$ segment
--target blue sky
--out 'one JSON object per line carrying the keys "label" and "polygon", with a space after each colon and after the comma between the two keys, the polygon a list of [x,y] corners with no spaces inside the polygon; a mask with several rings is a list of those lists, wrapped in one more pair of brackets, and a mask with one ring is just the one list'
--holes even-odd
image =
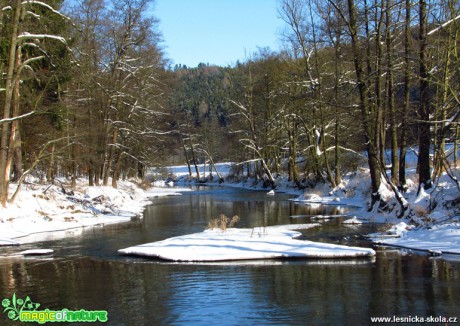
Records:
{"label": "blue sky", "polygon": [[225,66],[234,64],[237,60],[244,61],[253,53],[257,51],[257,47],[268,47],[272,50],[278,50],[280,44],[278,36],[283,22],[278,18],[277,9],[277,0],[155,0],[154,15],[160,20],[159,27],[163,35],[166,56],[176,64],[184,64],[190,67],[196,67],[200,62]]}

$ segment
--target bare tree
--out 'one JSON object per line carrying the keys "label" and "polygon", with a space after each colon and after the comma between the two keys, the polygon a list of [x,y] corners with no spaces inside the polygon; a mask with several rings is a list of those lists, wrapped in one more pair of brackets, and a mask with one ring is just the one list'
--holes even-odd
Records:
{"label": "bare tree", "polygon": [[[14,155],[17,155],[17,147],[20,141],[18,134],[19,123],[19,119],[29,116],[31,113],[21,116],[19,108],[20,92],[20,81],[25,71],[29,70],[33,71],[32,63],[46,59],[47,57],[45,49],[41,47],[40,43],[44,40],[51,40],[66,43],[65,39],[59,36],[43,33],[29,33],[25,28],[25,22],[32,17],[35,19],[41,17],[38,12],[41,10],[61,17],[65,17],[50,6],[42,2],[36,1],[23,1],[15,0],[11,4],[0,9],[9,13],[11,30],[8,36],[9,46],[9,52],[7,60],[5,86],[3,105],[3,118],[0,122],[2,128],[0,144],[0,202],[4,207],[8,199],[8,194],[11,170]],[[24,58],[23,51],[23,47],[29,47],[37,49],[40,54],[32,57]]]}
{"label": "bare tree", "polygon": [[419,56],[419,66],[420,70],[419,75],[419,82],[420,98],[418,111],[419,127],[418,125],[419,139],[418,170],[419,174],[419,192],[421,188],[428,189],[432,187],[430,160],[431,131],[430,120],[430,115],[432,111],[431,95],[429,77],[429,70],[428,66],[429,62],[427,27],[428,22],[427,17],[427,2],[424,0],[419,0]]}

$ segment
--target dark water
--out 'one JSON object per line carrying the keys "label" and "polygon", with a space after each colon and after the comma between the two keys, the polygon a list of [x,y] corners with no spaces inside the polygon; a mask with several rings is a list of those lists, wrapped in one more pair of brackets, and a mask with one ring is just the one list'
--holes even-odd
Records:
{"label": "dark water", "polygon": [[[331,207],[322,207],[317,209],[287,201],[287,195],[268,196],[264,194],[223,188],[213,189],[206,188],[199,192],[178,197],[158,198],[146,209],[144,219],[124,224],[84,230],[80,235],[22,246],[21,248],[0,248],[0,300],[12,297],[13,293],[22,298],[30,296],[31,300],[41,304],[40,309],[107,310],[110,325],[368,325],[372,316],[398,317],[411,316],[460,316],[460,262],[379,249],[375,260],[315,260],[234,262],[210,264],[182,264],[121,256],[116,253],[117,249],[183,234],[202,231],[210,219],[223,213],[229,216],[236,214],[241,218],[239,227],[312,222],[310,215],[343,214],[344,210]],[[322,223],[321,227],[302,232],[307,237],[314,240],[369,246],[356,235],[374,231],[374,227],[347,227],[341,224],[342,218],[338,217]],[[55,249],[53,257],[33,258],[11,257],[15,252],[35,247]],[[20,325],[20,322],[10,322],[3,312],[0,316],[0,325]]]}

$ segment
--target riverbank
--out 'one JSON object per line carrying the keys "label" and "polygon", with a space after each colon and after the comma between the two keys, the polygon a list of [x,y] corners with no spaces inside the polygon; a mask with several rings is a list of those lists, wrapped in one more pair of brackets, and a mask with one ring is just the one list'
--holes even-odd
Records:
{"label": "riverbank", "polygon": [[[149,204],[149,198],[172,195],[179,195],[178,190],[186,191],[186,189],[174,189],[166,187],[153,187],[138,180],[120,181],[117,189],[110,186],[88,186],[88,180],[78,179],[76,190],[71,190],[68,180],[60,179],[53,185],[43,185],[31,182],[25,185],[13,203],[9,203],[6,207],[0,207],[0,245],[16,245],[32,241],[29,236],[33,234],[46,234],[50,235],[58,231],[63,231],[93,226],[103,226],[109,224],[127,222],[136,217],[141,217],[145,206]],[[11,192],[16,188],[16,184],[10,184]]]}
{"label": "riverbank", "polygon": [[[460,193],[453,179],[446,175],[439,179],[434,188],[429,191],[422,191],[417,195],[416,171],[408,171],[408,187],[404,195],[412,212],[409,218],[398,219],[398,204],[389,186],[383,183],[380,192],[386,203],[386,207],[369,212],[370,183],[367,169],[361,169],[355,172],[345,175],[340,185],[334,188],[324,183],[319,183],[314,187],[300,190],[285,178],[277,178],[275,190],[263,187],[263,180],[247,179],[237,179],[228,175],[224,183],[208,178],[204,184],[227,186],[267,192],[267,197],[281,192],[296,195],[295,202],[308,205],[316,204],[353,206],[354,216],[344,223],[375,223],[390,224],[389,229],[384,233],[371,235],[371,239],[378,245],[395,246],[426,251],[460,253]],[[76,189],[72,192],[68,181],[60,180],[54,185],[43,185],[30,181],[24,186],[16,200],[5,208],[0,208],[0,245],[12,245],[35,241],[27,237],[32,234],[51,234],[61,231],[80,229],[85,227],[127,222],[136,217],[141,215],[150,198],[158,196],[178,195],[180,191],[191,190],[187,187],[198,184],[196,179],[181,176],[176,181],[176,187],[170,188],[160,181],[156,186],[149,183],[142,184],[140,180],[121,181],[117,190],[111,187],[89,187],[87,180],[78,180]],[[186,187],[178,190],[177,185]],[[11,191],[17,186],[12,184]],[[460,170],[454,170],[458,176]]]}
{"label": "riverbank", "polygon": [[[309,204],[342,205],[352,206],[358,209],[358,218],[364,221],[376,223],[397,223],[401,221],[399,217],[400,208],[391,187],[383,180],[379,191],[384,206],[376,207],[369,211],[371,194],[371,188],[369,170],[362,168],[343,176],[340,184],[333,188],[327,183],[320,182],[300,190],[293,182],[288,181],[286,177],[277,177],[274,189],[264,186],[264,180],[244,177],[237,178],[226,170],[220,171],[226,181],[220,183],[218,179],[207,176],[199,181],[183,173],[181,167],[176,167],[180,172],[174,182],[180,186],[187,186],[199,184],[208,185],[220,185],[267,192],[267,194],[285,193],[299,196],[295,201]],[[421,225],[428,224],[435,221],[445,220],[460,215],[460,193],[455,180],[445,173],[437,180],[432,189],[428,191],[423,190],[418,193],[418,183],[415,169],[408,169],[407,174],[406,192],[401,193],[408,204],[411,214],[406,214],[406,217]],[[460,168],[452,171],[458,180],[460,177]]]}
{"label": "riverbank", "polygon": [[[308,205],[334,205],[353,206],[353,217],[344,223],[360,224],[365,223],[389,224],[388,231],[368,236],[376,245],[389,246],[411,249],[438,255],[445,253],[459,255],[460,251],[460,192],[454,178],[460,179],[460,169],[453,169],[451,177],[445,173],[437,180],[433,188],[427,191],[422,189],[418,194],[418,184],[416,170],[412,169],[407,171],[407,189],[403,195],[408,204],[408,214],[403,218],[399,218],[400,208],[394,193],[389,185],[383,181],[379,191],[386,206],[376,207],[369,212],[371,192],[370,178],[368,169],[358,169],[357,171],[344,175],[342,181],[339,186],[332,188],[326,183],[318,183],[313,187],[300,190],[285,178],[277,178],[274,190],[264,187],[263,180],[249,179],[236,179],[230,176],[223,184],[227,186],[264,191],[269,195],[275,195],[279,192],[296,195],[295,202]],[[197,182],[192,178],[182,175],[177,180],[177,184],[184,185]],[[213,180],[207,180],[206,184],[218,184]]]}

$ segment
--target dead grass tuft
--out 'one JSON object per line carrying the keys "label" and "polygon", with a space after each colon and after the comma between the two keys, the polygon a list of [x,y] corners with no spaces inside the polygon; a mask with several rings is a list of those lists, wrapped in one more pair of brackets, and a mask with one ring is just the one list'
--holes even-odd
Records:
{"label": "dead grass tuft", "polygon": [[214,218],[208,223],[207,228],[208,229],[214,229],[218,228],[219,222],[218,224],[218,219]]}
{"label": "dead grass tuft", "polygon": [[421,206],[415,206],[414,211],[417,217],[423,218],[427,218],[429,214],[428,210],[425,208]]}
{"label": "dead grass tuft", "polygon": [[430,214],[429,210],[425,208],[420,206],[416,206],[414,209],[414,212],[416,216],[422,220],[423,220],[424,223],[430,223],[433,221],[430,217],[429,214]]}
{"label": "dead grass tuft", "polygon": [[223,214],[220,214],[219,218],[220,222],[220,227],[222,231],[226,231],[228,222],[229,222],[229,220],[227,216]]}
{"label": "dead grass tuft", "polygon": [[224,214],[220,214],[218,218],[214,218],[208,223],[207,228],[208,229],[221,229],[222,231],[226,231],[228,227],[229,228],[234,227],[235,225],[239,220],[239,216],[235,215],[230,219]]}
{"label": "dead grass tuft", "polygon": [[234,215],[231,219],[229,223],[229,227],[234,227],[232,226],[236,225],[237,221],[238,223],[240,219],[238,215]]}

